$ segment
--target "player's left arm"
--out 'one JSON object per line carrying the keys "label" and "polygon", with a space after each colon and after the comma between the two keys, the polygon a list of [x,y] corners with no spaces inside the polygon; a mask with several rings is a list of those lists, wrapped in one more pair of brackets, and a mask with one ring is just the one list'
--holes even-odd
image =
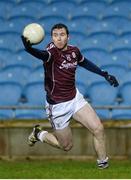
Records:
{"label": "player's left arm", "polygon": [[108,74],[108,72],[106,71],[101,70],[100,68],[89,60],[85,58],[84,59],[82,62],[79,62],[79,65],[84,68],[92,72],[100,75],[104,77],[110,84],[111,85],[115,87],[119,86],[119,84],[115,76]]}

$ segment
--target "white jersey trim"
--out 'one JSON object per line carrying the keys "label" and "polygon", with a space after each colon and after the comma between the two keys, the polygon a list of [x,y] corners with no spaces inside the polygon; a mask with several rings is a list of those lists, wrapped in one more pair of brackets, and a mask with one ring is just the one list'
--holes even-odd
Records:
{"label": "white jersey trim", "polygon": [[53,86],[51,92],[52,95],[55,87],[55,85],[54,72],[54,62],[53,60],[52,67],[52,74]]}
{"label": "white jersey trim", "polygon": [[48,57],[47,61],[48,63],[51,58],[51,54],[48,50],[47,52],[49,53],[49,57]]}
{"label": "white jersey trim", "polygon": [[78,62],[83,62],[84,60],[84,56],[82,56],[82,59]]}

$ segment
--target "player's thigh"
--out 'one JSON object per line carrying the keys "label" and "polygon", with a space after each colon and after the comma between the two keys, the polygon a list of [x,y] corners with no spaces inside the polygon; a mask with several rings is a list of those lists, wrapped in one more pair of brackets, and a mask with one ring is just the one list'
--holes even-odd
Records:
{"label": "player's thigh", "polygon": [[55,130],[53,134],[55,135],[59,142],[63,147],[70,146],[68,145],[72,146],[72,132],[70,127],[68,126],[62,129]]}
{"label": "player's thigh", "polygon": [[85,106],[84,106],[73,115],[73,117],[74,119],[82,124],[92,132],[94,132],[99,126],[99,128],[103,128],[103,126],[100,120],[95,111],[88,102]]}

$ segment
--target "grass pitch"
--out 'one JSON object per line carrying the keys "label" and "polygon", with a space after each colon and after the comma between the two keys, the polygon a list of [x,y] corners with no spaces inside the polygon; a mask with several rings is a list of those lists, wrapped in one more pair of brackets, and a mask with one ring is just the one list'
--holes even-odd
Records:
{"label": "grass pitch", "polygon": [[98,179],[96,178],[102,179],[106,179],[106,178],[110,179],[114,178],[115,179],[123,178],[124,179],[131,179],[131,165],[130,160],[111,160],[110,165],[111,166],[107,169],[101,170],[97,169],[95,161],[91,161],[91,160],[87,161],[69,160],[46,160],[36,161],[32,160],[18,161],[2,161],[1,159],[0,164],[0,179],[9,179],[7,178],[14,179],[89,179]]}

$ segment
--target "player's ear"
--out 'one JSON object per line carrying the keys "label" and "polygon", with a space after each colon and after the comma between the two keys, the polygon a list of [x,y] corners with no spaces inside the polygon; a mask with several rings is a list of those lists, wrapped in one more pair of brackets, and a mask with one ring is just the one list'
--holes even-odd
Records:
{"label": "player's ear", "polygon": [[68,34],[68,40],[70,40],[70,36]]}

